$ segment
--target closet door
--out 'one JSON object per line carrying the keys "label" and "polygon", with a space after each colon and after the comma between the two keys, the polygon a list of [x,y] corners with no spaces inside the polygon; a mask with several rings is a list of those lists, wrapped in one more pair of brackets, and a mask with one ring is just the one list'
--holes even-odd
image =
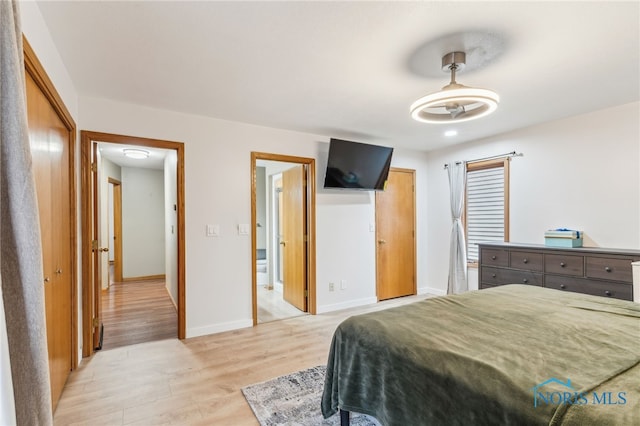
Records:
{"label": "closet door", "polygon": [[53,408],[55,408],[72,367],[71,345],[72,322],[71,252],[70,205],[69,148],[70,134],[49,102],[31,76],[26,72],[27,108],[31,149],[39,210],[43,256],[43,263],[48,351]]}
{"label": "closet door", "polygon": [[52,372],[52,385],[53,395],[59,397],[65,384],[72,367],[71,360],[71,335],[72,331],[71,302],[72,298],[71,277],[71,258],[70,200],[69,187],[69,133],[54,110],[50,109],[48,136],[49,141],[51,165],[51,196],[52,241],[53,291],[54,351],[50,358],[54,365],[50,368]]}

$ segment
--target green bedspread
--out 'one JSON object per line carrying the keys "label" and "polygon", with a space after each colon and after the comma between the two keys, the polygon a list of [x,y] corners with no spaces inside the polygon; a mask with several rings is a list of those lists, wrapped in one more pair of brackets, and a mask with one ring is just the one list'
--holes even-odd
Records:
{"label": "green bedspread", "polygon": [[326,418],[340,409],[374,415],[384,426],[443,425],[632,425],[640,422],[640,305],[632,302],[522,285],[510,285],[458,295],[434,298],[387,310],[352,317],[344,321],[335,332],[329,355],[321,409]]}

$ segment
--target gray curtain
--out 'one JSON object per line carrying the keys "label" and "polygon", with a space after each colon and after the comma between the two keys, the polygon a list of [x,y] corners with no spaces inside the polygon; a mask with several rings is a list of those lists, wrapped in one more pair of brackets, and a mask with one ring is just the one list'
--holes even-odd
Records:
{"label": "gray curtain", "polygon": [[447,294],[456,294],[468,291],[467,274],[466,244],[464,231],[461,219],[464,205],[466,177],[466,163],[448,163],[447,168],[449,181],[450,197],[450,203],[452,219],[452,227],[450,239],[450,250],[449,269]]}
{"label": "gray curtain", "polygon": [[16,422],[20,425],[52,425],[52,416],[44,299],[42,253],[36,195],[28,136],[22,39],[18,2],[2,0],[0,4],[0,272],[15,404]]}

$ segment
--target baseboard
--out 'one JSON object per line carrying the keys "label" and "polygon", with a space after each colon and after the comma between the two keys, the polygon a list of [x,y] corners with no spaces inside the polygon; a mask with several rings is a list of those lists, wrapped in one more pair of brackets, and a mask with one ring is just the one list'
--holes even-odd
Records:
{"label": "baseboard", "polygon": [[141,276],[137,277],[123,277],[123,278],[122,282],[141,281],[161,280],[165,280],[167,275],[163,274],[158,275]]}
{"label": "baseboard", "polygon": [[170,299],[176,310],[177,311],[178,311],[178,307],[176,302],[173,298],[171,293],[167,287],[165,285],[165,289],[167,293],[167,294]]}
{"label": "baseboard", "polygon": [[186,337],[189,338],[224,332],[244,328],[253,327],[253,319],[247,319],[245,320],[241,320],[223,323],[200,327],[190,328],[186,330]]}
{"label": "baseboard", "polygon": [[330,312],[362,306],[377,303],[378,301],[376,297],[357,299],[339,303],[327,305],[321,305],[317,306],[316,310],[317,314],[320,314]]}
{"label": "baseboard", "polygon": [[427,287],[422,287],[418,289],[418,294],[429,294],[439,296],[445,296],[447,291],[439,288]]}

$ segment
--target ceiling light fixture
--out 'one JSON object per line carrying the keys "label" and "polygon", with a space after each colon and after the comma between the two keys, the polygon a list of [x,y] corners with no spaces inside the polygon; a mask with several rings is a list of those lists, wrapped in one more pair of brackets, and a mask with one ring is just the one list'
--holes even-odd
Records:
{"label": "ceiling light fixture", "polygon": [[443,87],[441,91],[424,96],[412,104],[410,108],[412,118],[418,121],[429,123],[445,123],[462,122],[486,116],[496,110],[499,102],[499,96],[491,90],[464,86],[456,82],[455,77],[457,71],[461,71],[465,67],[466,56],[465,52],[451,52],[442,57],[442,70],[451,72],[451,80],[449,84]]}
{"label": "ceiling light fixture", "polygon": [[132,149],[126,148],[128,149],[123,149],[123,151],[124,155],[130,158],[139,159],[145,159],[149,157],[150,152],[145,150],[139,149]]}

